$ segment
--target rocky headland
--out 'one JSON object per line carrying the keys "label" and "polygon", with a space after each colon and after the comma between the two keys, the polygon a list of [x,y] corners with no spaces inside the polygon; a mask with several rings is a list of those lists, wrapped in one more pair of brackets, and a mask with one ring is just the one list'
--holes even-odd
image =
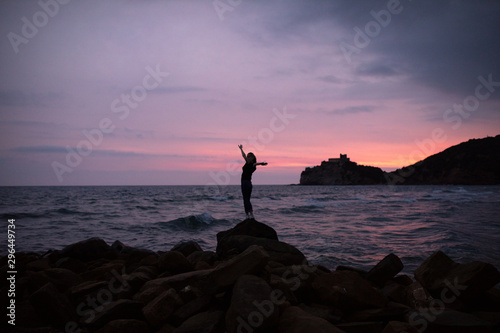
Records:
{"label": "rocky headland", "polygon": [[[216,251],[205,251],[194,241],[183,242],[166,251],[153,251],[129,247],[117,241],[110,245],[100,238],[91,238],[45,254],[29,253],[16,253],[17,278],[15,282],[15,326],[9,324],[9,308],[3,322],[4,331],[19,332],[184,332],[239,332],[315,332],[498,332],[500,327],[500,291],[494,287],[500,280],[500,272],[493,266],[484,262],[457,263],[441,252],[436,252],[423,261],[412,277],[401,273],[404,263],[394,254],[389,254],[367,272],[353,267],[340,266],[333,270],[310,264],[300,250],[289,244],[280,241],[274,229],[254,220],[245,220],[234,227],[218,234]],[[12,282],[3,278],[2,291],[4,295],[13,287]],[[7,256],[1,259],[3,273],[8,271]]]}
{"label": "rocky headland", "polygon": [[[300,185],[496,185],[500,184],[500,135],[497,136],[470,140],[448,148],[441,152],[430,156],[425,159],[414,164],[391,172],[385,172],[377,167],[358,165],[347,158],[345,154],[338,158],[324,161],[318,166],[307,168],[300,175]],[[428,146],[421,149],[432,150]]]}

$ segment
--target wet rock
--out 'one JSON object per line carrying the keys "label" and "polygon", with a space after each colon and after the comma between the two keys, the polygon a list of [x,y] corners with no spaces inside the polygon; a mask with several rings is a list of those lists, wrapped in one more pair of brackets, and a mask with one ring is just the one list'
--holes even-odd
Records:
{"label": "wet rock", "polygon": [[270,286],[261,278],[251,275],[242,275],[237,281],[233,289],[230,306],[225,316],[226,330],[230,333],[240,332],[243,330],[263,330],[272,328],[276,325],[279,317],[279,313],[278,306],[284,301],[278,298],[273,294]]}
{"label": "wet rock", "polygon": [[293,306],[286,309],[279,320],[279,333],[302,333],[306,332],[323,333],[342,333],[344,331],[336,327],[327,321],[321,318],[313,316],[304,311],[298,307]]}
{"label": "wet rock", "polygon": [[358,310],[368,308],[383,308],[387,301],[381,292],[372,287],[371,284],[356,273],[351,271],[336,271],[330,273],[324,274],[317,277],[313,283],[313,287],[316,293],[317,297],[325,303],[344,310]]}
{"label": "wet rock", "polygon": [[78,259],[84,261],[88,261],[101,258],[106,258],[113,259],[117,257],[117,252],[113,249],[103,240],[99,238],[90,238],[90,239],[78,242],[67,246],[61,251],[60,256],[63,257],[69,257]]}
{"label": "wet rock", "polygon": [[351,322],[387,322],[392,320],[397,321],[403,321],[410,310],[410,308],[402,304],[397,303],[393,302],[389,302],[384,308],[378,308],[368,309],[352,312],[342,318],[345,320]]}
{"label": "wet rock", "polygon": [[110,247],[115,250],[119,255],[120,257],[125,259],[129,263],[135,263],[139,262],[144,258],[151,255],[156,256],[158,255],[155,252],[147,249],[141,249],[128,246],[117,240]]}
{"label": "wet rock", "polygon": [[191,254],[194,252],[199,251],[203,251],[199,244],[197,242],[193,241],[185,241],[187,242],[182,242],[174,246],[171,250],[172,251],[176,251],[182,253],[186,258]]}
{"label": "wet rock", "polygon": [[389,321],[383,330],[382,333],[419,333],[419,331],[409,323],[401,321]]}
{"label": "wet rock", "polygon": [[61,268],[51,268],[43,271],[43,274],[47,276],[52,283],[62,292],[65,292],[66,290],[83,282],[83,279],[77,274],[70,270]]}
{"label": "wet rock", "polygon": [[224,317],[224,311],[209,311],[200,313],[188,319],[184,322],[178,328],[173,331],[173,333],[215,333],[222,332],[222,320]]}
{"label": "wet rock", "polygon": [[253,219],[247,219],[237,224],[237,225],[232,228],[228,230],[219,232],[217,235],[217,241],[218,243],[223,239],[227,237],[238,235],[243,235],[274,240],[279,241],[276,231],[271,227],[263,223],[257,221]]}
{"label": "wet rock", "polygon": [[145,291],[146,289],[160,287],[166,290],[173,288],[177,290],[180,290],[189,285],[198,285],[201,283],[200,281],[207,279],[208,275],[214,270],[212,269],[208,270],[202,270],[189,272],[166,277],[159,278],[146,282],[142,288],[141,287],[141,292]]}
{"label": "wet rock", "polygon": [[50,260],[47,258],[42,258],[30,262],[26,264],[26,269],[32,271],[43,271],[43,270],[51,268]]}
{"label": "wet rock", "polygon": [[159,328],[168,321],[169,318],[178,307],[182,305],[182,301],[175,290],[172,288],[159,295],[147,304],[142,310],[145,318],[149,325],[153,328]]}
{"label": "wet rock", "polygon": [[84,263],[80,260],[73,258],[68,257],[64,257],[55,262],[54,267],[68,269],[78,274],[84,272],[87,268],[86,264]]}
{"label": "wet rock", "polygon": [[404,266],[399,257],[391,253],[384,258],[375,266],[369,271],[365,277],[368,280],[378,287],[383,287],[386,282],[397,274],[402,270]]}
{"label": "wet rock", "polygon": [[205,263],[208,265],[204,267],[212,267],[217,259],[217,256],[215,252],[211,251],[195,251],[188,256],[187,259],[193,267],[195,267],[200,263]]}
{"label": "wet rock", "polygon": [[175,310],[172,316],[172,323],[179,325],[185,321],[189,318],[203,311],[207,310],[213,301],[213,297],[209,295],[204,295],[204,296],[196,298],[187,303]]}
{"label": "wet rock", "polygon": [[233,285],[238,278],[243,275],[259,272],[265,267],[269,259],[269,255],[260,247],[254,245],[248,248],[240,254],[220,264],[214,269],[210,271],[208,276],[205,281],[202,289],[211,294],[224,289]]}
{"label": "wet rock", "polygon": [[488,290],[500,282],[500,273],[493,265],[481,262],[473,262],[465,264],[460,264],[455,262],[441,251],[437,251],[424,261],[415,272],[415,278],[428,290],[436,297],[440,297],[443,292],[449,291],[454,293],[459,297],[463,299],[470,299],[475,297]]}
{"label": "wet rock", "polygon": [[383,322],[371,321],[367,321],[363,322],[354,322],[344,323],[336,325],[337,328],[347,333],[378,333],[382,332],[383,328],[384,327]]}
{"label": "wet rock", "polygon": [[161,286],[156,285],[158,286],[151,286],[147,288],[144,289],[144,288],[133,296],[133,300],[138,301],[146,305],[159,295],[166,291],[166,289]]}
{"label": "wet rock", "polygon": [[435,309],[429,310],[409,313],[410,322],[417,330],[432,333],[467,333],[471,332],[478,333],[493,333],[493,325],[486,321],[482,320],[471,314],[448,309]]}
{"label": "wet rock", "polygon": [[167,251],[169,252],[162,253],[159,257],[159,263],[158,263],[160,270],[167,271],[173,274],[185,273],[194,269],[191,264],[181,252],[173,251]]}
{"label": "wet rock", "polygon": [[74,308],[66,296],[60,293],[52,283],[47,283],[42,287],[30,296],[29,301],[41,319],[50,324],[60,327],[71,321],[76,320],[76,315],[73,309]]}
{"label": "wet rock", "polygon": [[144,320],[144,317],[142,313],[142,303],[126,299],[121,299],[93,309],[93,313],[82,319],[81,324],[94,328],[99,328],[114,320],[123,319],[131,319]]}
{"label": "wet rock", "polygon": [[290,265],[307,263],[305,256],[295,247],[289,244],[275,240],[244,235],[236,235],[225,237],[218,242],[216,251],[219,256],[223,258],[228,258],[235,254],[241,253],[249,247],[253,245],[261,246],[269,255],[271,260],[286,265]]}
{"label": "wet rock", "polygon": [[149,328],[146,322],[134,319],[119,319],[110,322],[96,332],[97,333],[113,333],[117,332],[124,333],[132,333],[143,332],[141,333],[149,332]]}
{"label": "wet rock", "polygon": [[423,308],[427,308],[432,300],[433,299],[426,289],[417,281],[406,287],[405,292],[403,303],[415,309]]}

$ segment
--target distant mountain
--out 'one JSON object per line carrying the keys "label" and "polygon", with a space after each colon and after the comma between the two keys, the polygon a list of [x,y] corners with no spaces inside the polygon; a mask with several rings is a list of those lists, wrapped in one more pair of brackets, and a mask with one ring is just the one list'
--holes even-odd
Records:
{"label": "distant mountain", "polygon": [[377,167],[358,165],[344,155],[337,159],[331,159],[324,161],[318,166],[307,168],[301,173],[300,185],[374,185],[378,184],[397,185],[421,185],[434,184],[439,185],[450,184],[473,185],[489,185],[500,184],[500,134],[495,137],[489,137],[481,139],[473,139],[451,147],[414,164],[389,173],[383,171]]}
{"label": "distant mountain", "polygon": [[388,174],[388,183],[412,185],[437,184],[485,185],[489,185],[500,184],[500,134],[495,137],[489,137],[481,139],[472,139],[449,148],[412,165],[395,171]]}

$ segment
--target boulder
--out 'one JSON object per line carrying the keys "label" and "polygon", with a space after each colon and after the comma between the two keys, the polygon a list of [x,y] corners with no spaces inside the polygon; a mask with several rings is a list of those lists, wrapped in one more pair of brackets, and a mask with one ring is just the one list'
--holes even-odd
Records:
{"label": "boulder", "polygon": [[194,241],[185,241],[187,242],[183,242],[179,243],[173,247],[170,251],[175,251],[180,252],[186,257],[187,257],[194,252],[198,251],[202,251],[202,249],[198,243]]}
{"label": "boulder", "polygon": [[48,278],[61,292],[65,292],[66,290],[79,284],[83,282],[83,279],[77,274],[70,270],[61,268],[51,268],[43,271],[43,274],[48,277]]}
{"label": "boulder", "polygon": [[181,252],[173,251],[170,251],[163,253],[159,256],[159,260],[158,264],[160,269],[174,274],[184,273],[193,270],[193,268],[191,264]]}
{"label": "boulder", "polygon": [[59,327],[63,326],[68,322],[76,320],[76,315],[74,311],[74,308],[66,296],[60,293],[52,283],[47,283],[42,287],[31,295],[29,299],[30,302],[33,307],[42,320]]}
{"label": "boulder", "polygon": [[97,333],[116,333],[114,332],[126,333],[149,332],[149,328],[146,322],[134,319],[119,319],[110,322],[96,332]]}
{"label": "boulder", "polygon": [[199,285],[202,280],[207,279],[208,275],[213,272],[214,269],[193,271],[156,279],[146,282],[139,292],[145,291],[146,289],[160,287],[166,290],[173,288],[177,290],[180,290],[189,285]]}
{"label": "boulder", "polygon": [[78,274],[79,274],[83,272],[87,269],[86,264],[84,263],[80,260],[73,258],[68,257],[64,257],[55,262],[54,267],[68,269]]}
{"label": "boulder", "polygon": [[128,246],[117,240],[111,246],[119,255],[121,257],[125,259],[129,263],[133,263],[140,262],[144,258],[150,256],[150,255],[157,256],[156,252],[146,249],[141,249]]}
{"label": "boulder", "polygon": [[182,305],[182,301],[177,294],[177,292],[172,288],[159,295],[147,304],[142,310],[145,318],[149,325],[153,328],[159,328],[168,321],[169,318],[178,307]]}
{"label": "boulder", "polygon": [[195,315],[191,317],[181,324],[178,328],[173,331],[173,333],[217,333],[222,332],[221,325],[222,320],[224,316],[224,311],[207,311]]}
{"label": "boulder", "polygon": [[285,310],[279,320],[279,333],[302,333],[306,332],[323,333],[341,333],[345,331],[339,329],[324,319],[311,315],[299,308],[300,307],[291,306]]}
{"label": "boulder", "polygon": [[103,240],[99,238],[90,238],[90,239],[78,242],[67,246],[61,251],[60,256],[63,257],[69,257],[77,259],[84,261],[88,261],[100,258],[106,258],[113,259],[117,257],[117,252]]}
{"label": "boulder", "polygon": [[207,277],[204,281],[203,287],[202,289],[209,293],[214,293],[225,289],[233,285],[240,276],[247,274],[253,274],[261,271],[266,265],[269,259],[269,255],[260,247],[253,245],[238,255],[220,264],[214,269],[210,271]]}
{"label": "boulder", "polygon": [[325,303],[344,310],[359,310],[367,308],[383,308],[387,301],[380,291],[372,287],[370,283],[353,271],[334,271],[334,272],[323,274],[317,277],[312,284],[318,298]]}
{"label": "boulder", "polygon": [[425,308],[429,307],[430,303],[433,299],[427,290],[417,281],[406,287],[404,295],[403,303],[409,306],[414,309]]}
{"label": "boulder", "polygon": [[131,319],[144,320],[144,317],[142,313],[142,303],[126,299],[121,299],[93,309],[93,313],[81,319],[81,323],[95,329],[102,327],[108,323],[120,319]]}
{"label": "boulder", "polygon": [[196,267],[198,263],[206,263],[209,267],[213,266],[217,258],[217,256],[215,252],[211,251],[195,251],[188,256],[187,259],[193,267]]}
{"label": "boulder", "polygon": [[448,309],[441,309],[426,310],[419,312],[413,312],[409,314],[409,321],[419,332],[440,333],[467,333],[471,332],[478,333],[492,333],[494,332],[492,323],[482,320],[471,314]]}
{"label": "boulder", "polygon": [[469,299],[474,298],[493,287],[500,282],[500,273],[493,265],[481,262],[473,262],[465,264],[460,264],[455,262],[441,251],[437,251],[430,256],[419,266],[415,272],[415,278],[418,281],[437,298],[441,298],[443,294],[454,294],[458,297],[464,299]]}
{"label": "boulder", "polygon": [[218,243],[224,238],[231,236],[239,235],[243,235],[274,240],[279,241],[276,231],[271,227],[263,223],[257,221],[253,219],[247,219],[237,224],[237,225],[232,228],[228,230],[217,233],[217,241]]}
{"label": "boulder", "polygon": [[251,275],[241,275],[238,279],[234,286],[232,294],[230,306],[226,313],[225,319],[227,333],[233,333],[247,331],[272,329],[277,324],[279,316],[278,304],[283,300],[277,300],[273,294],[270,286],[261,278]]}
{"label": "boulder", "polygon": [[406,322],[398,321],[389,321],[383,330],[382,333],[419,333],[419,332],[415,327],[410,324]]}
{"label": "boulder", "polygon": [[368,280],[378,287],[383,287],[386,282],[397,274],[402,270],[404,266],[399,257],[391,253],[384,258],[375,266],[369,271],[365,277]]}
{"label": "boulder", "polygon": [[241,253],[249,247],[253,245],[261,246],[269,255],[271,260],[285,265],[306,264],[307,261],[303,253],[293,246],[289,244],[275,240],[244,235],[234,235],[225,237],[218,242],[216,251],[219,256],[223,258],[228,258],[235,254]]}
{"label": "boulder", "polygon": [[194,299],[175,310],[172,316],[172,324],[179,325],[184,322],[189,318],[203,311],[207,310],[213,301],[213,297],[209,295],[203,295],[205,296],[198,297]]}

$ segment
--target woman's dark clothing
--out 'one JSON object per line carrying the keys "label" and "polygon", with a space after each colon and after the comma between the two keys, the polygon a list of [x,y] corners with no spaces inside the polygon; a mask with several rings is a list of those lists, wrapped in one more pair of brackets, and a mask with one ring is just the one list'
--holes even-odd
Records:
{"label": "woman's dark clothing", "polygon": [[252,212],[253,210],[250,200],[251,195],[252,191],[252,184],[250,180],[241,180],[241,189],[242,191],[244,204],[245,212],[246,213]]}
{"label": "woman's dark clothing", "polygon": [[243,171],[241,178],[241,180],[250,180],[251,182],[251,178],[253,173],[256,169],[256,166],[252,163],[244,163],[246,164],[242,167]]}
{"label": "woman's dark clothing", "polygon": [[242,168],[243,170],[241,178],[241,188],[243,196],[244,206],[245,210],[245,214],[253,211],[252,206],[250,202],[250,199],[252,191],[252,187],[251,178],[253,173],[256,169],[256,166],[252,163],[245,163],[245,164]]}

